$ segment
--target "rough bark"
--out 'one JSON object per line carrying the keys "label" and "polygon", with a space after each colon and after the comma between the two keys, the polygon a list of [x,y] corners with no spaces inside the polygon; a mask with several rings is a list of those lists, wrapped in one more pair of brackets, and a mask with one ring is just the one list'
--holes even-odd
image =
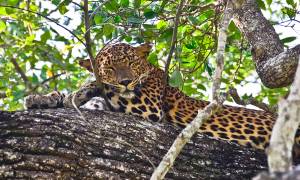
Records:
{"label": "rough bark", "polygon": [[291,84],[293,81],[297,66],[298,62],[298,57],[300,54],[300,44],[291,49],[284,51],[284,47],[280,40],[278,35],[273,27],[269,21],[264,17],[257,4],[255,0],[245,0],[236,5],[234,22],[236,24],[252,46],[252,52],[253,60],[255,63],[257,72],[262,82],[266,87],[273,88],[284,87]]}
{"label": "rough bark", "polygon": [[272,134],[270,141],[270,145],[268,153],[268,158],[269,170],[271,173],[278,172],[285,172],[292,169],[292,150],[294,143],[294,139],[300,123],[300,118],[299,120],[300,114],[300,68],[299,63],[295,81],[291,87],[290,93],[287,99],[282,99],[279,103],[279,115],[277,119],[273,129]]}
{"label": "rough bark", "polygon": [[[81,119],[76,111],[71,109],[46,109],[15,112],[0,112],[0,179],[7,178],[62,178],[66,179],[71,178],[81,179],[86,178],[96,178],[105,179],[109,177],[124,178],[134,178],[149,179],[154,169],[150,162],[157,166],[163,156],[167,151],[181,129],[169,125],[151,122],[132,116],[117,113],[97,111],[83,111],[87,121]],[[249,179],[259,172],[266,169],[266,157],[263,151],[247,149],[234,144],[215,140],[197,133],[185,147],[177,159],[174,166],[166,176],[167,179]]]}

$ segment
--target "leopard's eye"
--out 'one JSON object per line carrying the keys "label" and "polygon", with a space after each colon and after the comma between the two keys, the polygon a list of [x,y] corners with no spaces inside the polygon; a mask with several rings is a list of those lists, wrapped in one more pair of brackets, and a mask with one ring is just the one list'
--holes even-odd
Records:
{"label": "leopard's eye", "polygon": [[129,66],[135,65],[135,62],[131,61],[130,63],[129,61]]}

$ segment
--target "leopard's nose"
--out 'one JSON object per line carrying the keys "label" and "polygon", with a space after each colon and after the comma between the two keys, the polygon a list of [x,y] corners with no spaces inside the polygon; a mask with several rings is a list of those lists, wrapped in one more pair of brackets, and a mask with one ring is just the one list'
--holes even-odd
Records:
{"label": "leopard's nose", "polygon": [[118,83],[125,86],[127,86],[133,81],[129,80],[123,80]]}

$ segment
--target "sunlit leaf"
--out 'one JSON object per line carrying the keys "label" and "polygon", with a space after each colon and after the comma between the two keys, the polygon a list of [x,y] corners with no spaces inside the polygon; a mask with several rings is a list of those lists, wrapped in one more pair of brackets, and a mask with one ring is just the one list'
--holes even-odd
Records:
{"label": "sunlit leaf", "polygon": [[94,20],[96,24],[101,24],[103,21],[103,17],[102,16],[97,14],[97,15],[94,16]]}
{"label": "sunlit leaf", "polygon": [[109,24],[105,24],[103,27],[103,31],[105,36],[110,36],[113,31],[114,31],[115,27],[113,25]]}
{"label": "sunlit leaf", "polygon": [[16,4],[20,1],[18,0],[7,0],[7,3],[12,6],[18,5]]}
{"label": "sunlit leaf", "polygon": [[6,27],[6,23],[4,21],[0,20],[0,32],[1,32],[5,31]]}
{"label": "sunlit leaf", "polygon": [[121,16],[117,15],[119,16],[115,16],[114,21],[116,23],[120,23],[121,21]]}

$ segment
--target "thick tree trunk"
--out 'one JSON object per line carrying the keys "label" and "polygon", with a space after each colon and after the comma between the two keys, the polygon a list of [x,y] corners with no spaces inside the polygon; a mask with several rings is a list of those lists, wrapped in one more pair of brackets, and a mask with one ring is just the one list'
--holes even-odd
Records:
{"label": "thick tree trunk", "polygon": [[257,72],[263,83],[266,87],[273,88],[284,87],[291,84],[293,81],[297,66],[298,62],[298,58],[300,54],[300,44],[291,49],[284,51],[284,47],[280,40],[278,35],[273,27],[269,21],[265,18],[257,5],[256,0],[240,0],[235,9],[235,16],[234,21],[244,35],[252,46],[252,52],[253,60],[255,63]]}
{"label": "thick tree trunk", "polygon": [[[83,111],[86,121],[81,118],[75,110],[69,109],[46,109],[15,112],[0,112],[0,179],[7,178],[79,178],[104,178],[113,177],[130,179],[135,178],[148,179],[156,166],[173,142],[180,130],[168,124],[154,123],[132,116],[117,113],[97,111]],[[222,141],[218,141],[202,135],[198,134],[185,147],[176,161],[175,166],[167,175],[166,179],[249,179],[259,172],[266,169],[266,157],[263,151],[255,151]]]}

